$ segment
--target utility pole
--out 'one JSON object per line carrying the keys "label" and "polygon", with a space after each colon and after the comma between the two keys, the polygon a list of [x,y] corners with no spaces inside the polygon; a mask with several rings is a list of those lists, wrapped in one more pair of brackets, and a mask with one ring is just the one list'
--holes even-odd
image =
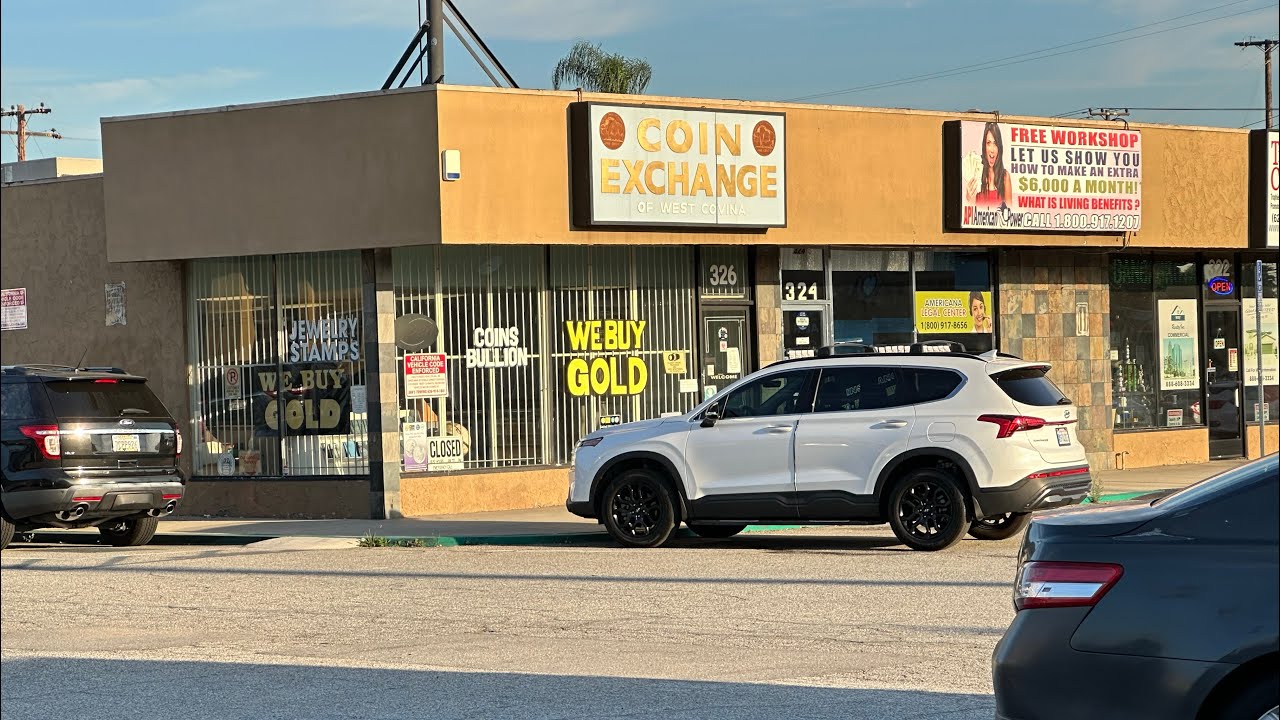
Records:
{"label": "utility pole", "polygon": [[51,112],[51,108],[46,107],[42,101],[38,107],[29,109],[22,105],[12,106],[0,113],[3,117],[17,117],[17,131],[0,130],[0,134],[17,136],[18,161],[26,161],[26,140],[29,136],[48,137],[54,139],[63,139],[61,135],[53,128],[48,132],[27,130],[27,116],[35,114],[47,114]]}
{"label": "utility pole", "polygon": [[1239,47],[1258,47],[1262,48],[1264,56],[1265,109],[1266,125],[1267,129],[1275,129],[1276,127],[1273,110],[1272,93],[1272,53],[1277,45],[1277,40],[1273,39],[1243,41],[1233,43]]}
{"label": "utility pole", "polygon": [[1098,109],[1088,108],[1088,114],[1091,118],[1100,117],[1105,120],[1109,121],[1126,117],[1130,114],[1128,108],[1107,108],[1103,107]]}
{"label": "utility pole", "polygon": [[443,0],[426,0],[428,29],[427,76],[427,84],[438,84],[444,82],[445,69],[444,46],[444,29]]}

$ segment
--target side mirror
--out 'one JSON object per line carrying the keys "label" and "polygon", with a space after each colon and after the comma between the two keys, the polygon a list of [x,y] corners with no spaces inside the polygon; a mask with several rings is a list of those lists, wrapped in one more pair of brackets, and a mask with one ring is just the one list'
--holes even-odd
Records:
{"label": "side mirror", "polygon": [[719,408],[715,406],[712,406],[705,411],[701,424],[702,427],[712,427],[717,423],[720,418]]}

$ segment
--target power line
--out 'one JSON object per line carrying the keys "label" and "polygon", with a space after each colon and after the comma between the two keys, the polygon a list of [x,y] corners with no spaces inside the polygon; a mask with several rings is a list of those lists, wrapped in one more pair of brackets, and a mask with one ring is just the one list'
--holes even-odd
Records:
{"label": "power line", "polygon": [[1263,111],[1267,108],[1261,107],[1137,107],[1127,106],[1126,109],[1130,110],[1153,111],[1200,111],[1204,112],[1225,111]]}
{"label": "power line", "polygon": [[1054,53],[1050,51],[1074,46],[1117,35],[1127,34],[1138,30],[1237,5],[1251,0],[1236,0],[1215,7],[1135,27],[1082,40],[984,62],[884,82],[791,98],[787,102],[804,101],[870,90],[880,89],[930,80],[940,79],[1065,55],[1196,26],[1272,8],[1271,4],[1264,6],[1141,34]]}

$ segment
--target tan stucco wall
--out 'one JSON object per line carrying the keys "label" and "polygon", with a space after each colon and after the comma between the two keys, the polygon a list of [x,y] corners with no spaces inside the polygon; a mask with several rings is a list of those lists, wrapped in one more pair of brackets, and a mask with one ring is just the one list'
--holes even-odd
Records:
{"label": "tan stucco wall", "polygon": [[439,154],[436,143],[434,90],[430,87],[389,93],[376,93],[224,109],[102,120],[109,254],[113,261],[226,256],[400,246],[438,241]]}
{"label": "tan stucco wall", "polygon": [[[6,185],[0,191],[0,237],[2,241],[0,272],[4,288],[28,288],[28,330],[5,331],[0,339],[0,357],[4,364],[39,363],[75,365],[85,351],[84,365],[117,366],[148,378],[150,386],[184,428],[188,428],[188,396],[186,383],[184,303],[181,265],[173,262],[117,264],[107,263],[102,176],[85,177]],[[105,283],[126,283],[126,325],[106,326]]]}
{"label": "tan stucco wall", "polygon": [[1148,432],[1114,433],[1112,443],[1112,450],[1115,459],[1114,464],[1115,469],[1128,469],[1158,466],[1209,462],[1208,430],[1204,428],[1190,428],[1179,430],[1165,430]]}
{"label": "tan stucco wall", "polygon": [[530,468],[532,469],[463,474],[402,476],[400,488],[402,514],[407,517],[516,509],[562,505],[567,495],[570,471],[566,468]]}
{"label": "tan stucco wall", "polygon": [[[943,122],[964,118],[983,120],[986,115],[646,96],[642,98],[448,85],[104,120],[102,124],[106,185],[109,255],[114,260],[145,260],[393,246],[439,242],[561,244],[847,244],[924,246],[1083,246],[1121,248],[1126,240],[1116,235],[948,232],[943,229]],[[765,231],[577,230],[570,223],[569,107],[577,99],[786,112],[788,227]],[[1143,134],[1143,229],[1128,240],[1131,247],[1245,247],[1247,240],[1248,135],[1241,130],[1132,124]],[[460,150],[463,178],[445,183],[440,176],[440,150]],[[1115,129],[1115,123],[1005,116],[1001,121]]]}
{"label": "tan stucco wall", "polygon": [[[442,235],[446,243],[690,244],[695,243],[771,244],[847,244],[937,246],[1007,245],[1123,247],[1119,236],[944,232],[943,227],[943,122],[958,119],[987,119],[982,115],[657,97],[635,98],[582,94],[584,100],[786,112],[788,227],[759,232],[714,232],[667,230],[573,230],[570,222],[569,107],[580,95],[569,92],[499,90],[445,85],[438,90],[440,147],[462,152],[462,180],[441,184]],[[1129,241],[1132,247],[1245,247],[1247,243],[1247,132],[1239,130],[1133,125],[1143,134],[1143,229]],[[1056,124],[1114,129],[1115,123],[1072,121]],[[1000,121],[1048,124],[1049,119],[1008,117]]]}
{"label": "tan stucco wall", "polygon": [[[1266,439],[1265,449],[1267,455],[1274,454],[1280,450],[1280,425],[1269,424],[1265,427]],[[1257,424],[1250,424],[1246,431],[1247,454],[1248,458],[1260,458],[1260,449],[1258,440],[1259,434]]]}

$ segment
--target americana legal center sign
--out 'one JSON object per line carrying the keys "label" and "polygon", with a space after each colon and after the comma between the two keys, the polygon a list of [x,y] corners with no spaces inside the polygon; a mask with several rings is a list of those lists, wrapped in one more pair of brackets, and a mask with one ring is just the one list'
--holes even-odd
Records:
{"label": "americana legal center sign", "polygon": [[575,103],[571,108],[574,174],[574,220],[576,225],[687,226],[754,228],[786,226],[786,193],[785,114],[662,107]]}

